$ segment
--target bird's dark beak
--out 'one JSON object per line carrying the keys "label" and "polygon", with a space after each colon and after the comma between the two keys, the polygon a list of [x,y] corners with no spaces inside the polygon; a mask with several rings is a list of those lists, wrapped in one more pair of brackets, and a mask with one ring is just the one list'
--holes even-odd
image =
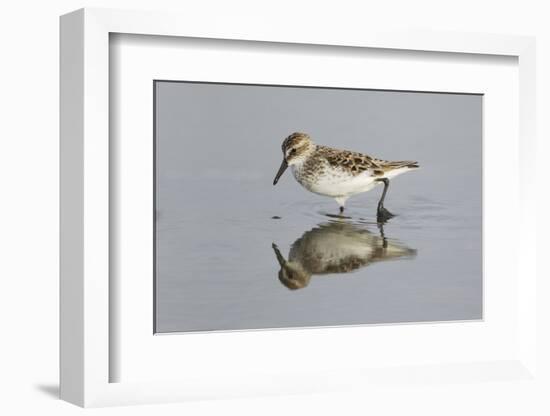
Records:
{"label": "bird's dark beak", "polygon": [[281,267],[285,267],[287,262],[285,258],[283,256],[275,243],[272,243],[272,247],[275,253],[277,259]]}
{"label": "bird's dark beak", "polygon": [[288,166],[286,159],[283,159],[282,163],[277,173],[273,182],[273,185],[276,185],[280,178],[287,168]]}

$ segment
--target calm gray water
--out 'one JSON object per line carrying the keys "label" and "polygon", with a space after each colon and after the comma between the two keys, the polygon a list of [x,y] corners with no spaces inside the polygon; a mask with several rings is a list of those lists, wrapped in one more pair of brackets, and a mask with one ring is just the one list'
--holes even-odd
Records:
{"label": "calm gray water", "polygon": [[[156,82],[156,191],[156,332],[246,329],[478,319],[482,317],[481,190],[482,96],[476,95],[418,93]],[[375,220],[376,206],[382,187],[347,200],[345,218],[335,218],[339,208],[334,200],[306,192],[287,171],[275,188],[271,183],[282,159],[281,141],[294,130],[308,132],[317,143],[362,152],[388,160],[418,160],[422,169],[402,175],[391,182],[385,206],[397,216],[380,228]],[[279,277],[281,267],[295,279],[294,283]]]}

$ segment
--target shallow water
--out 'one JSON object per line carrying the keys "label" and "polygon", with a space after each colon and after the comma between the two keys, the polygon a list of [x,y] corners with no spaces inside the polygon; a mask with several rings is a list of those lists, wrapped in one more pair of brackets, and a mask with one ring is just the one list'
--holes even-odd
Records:
{"label": "shallow water", "polygon": [[[375,221],[375,198],[358,197],[350,202],[343,219],[338,217],[336,203],[313,196],[310,200],[284,203],[276,209],[266,203],[263,209],[240,207],[237,200],[224,202],[224,212],[233,212],[234,216],[209,215],[203,208],[188,208],[180,216],[165,211],[161,213],[158,230],[158,245],[157,328],[159,332],[379,323],[475,319],[481,318],[481,247],[479,221],[458,205],[447,205],[427,200],[388,198],[388,208],[399,214],[381,227]],[[326,274],[313,272],[307,286],[291,291],[279,279],[280,264],[272,247],[274,242],[287,261],[291,246],[308,234],[328,227],[330,232],[308,242],[305,256],[315,256],[319,263],[328,262],[335,256],[340,256],[341,269],[333,268]],[[346,263],[353,263],[353,255],[365,256],[363,264],[346,272]],[[343,253],[333,253],[342,241],[335,241],[338,236],[345,238]],[[183,196],[181,206],[190,205]],[[373,238],[360,239],[366,233]]]}
{"label": "shallow water", "polygon": [[[339,109],[352,99],[354,108],[376,108],[375,115],[366,115],[371,136],[377,137],[390,128],[393,139],[374,144],[358,135],[318,139],[320,143],[362,151],[390,159],[419,159],[422,169],[400,176],[391,182],[385,206],[396,215],[381,227],[374,217],[381,187],[350,199],[341,218],[334,200],[304,191],[287,171],[275,188],[271,183],[281,160],[280,143],[291,126],[303,126],[302,130],[324,130],[318,115],[297,112],[297,121],[287,114],[283,127],[277,124],[269,134],[259,134],[259,126],[273,125],[273,112],[260,109],[266,93],[259,87],[220,90],[207,85],[159,83],[157,93],[157,187],[156,330],[162,332],[269,328],[480,319],[482,315],[481,193],[481,97],[438,94],[404,94],[392,93],[325,95],[315,89],[292,95],[294,105],[303,110],[303,100],[328,101]],[[417,128],[397,130],[383,118],[389,109],[400,116],[401,126]],[[270,105],[285,101],[290,92],[271,87]],[[233,103],[236,94],[249,104],[248,114]],[[222,126],[199,120],[207,110]],[[348,110],[341,116],[356,120],[361,114]]]}

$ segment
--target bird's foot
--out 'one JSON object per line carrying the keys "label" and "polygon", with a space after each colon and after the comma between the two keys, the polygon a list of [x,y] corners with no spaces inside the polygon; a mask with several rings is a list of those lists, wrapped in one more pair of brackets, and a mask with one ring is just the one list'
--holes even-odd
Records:
{"label": "bird's foot", "polygon": [[352,217],[341,214],[340,213],[336,214],[326,213],[327,214],[323,214],[327,217],[337,219],[352,219]]}
{"label": "bird's foot", "polygon": [[395,215],[388,211],[387,209],[382,206],[383,207],[378,207],[377,214],[377,222],[380,223],[384,223],[395,216]]}

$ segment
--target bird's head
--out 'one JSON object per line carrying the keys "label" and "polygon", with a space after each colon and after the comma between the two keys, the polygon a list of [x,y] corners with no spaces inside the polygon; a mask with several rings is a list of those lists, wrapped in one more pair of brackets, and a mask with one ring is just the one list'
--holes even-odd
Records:
{"label": "bird's head", "polygon": [[287,288],[293,290],[304,288],[309,284],[311,277],[311,273],[304,269],[300,263],[296,262],[288,261],[283,257],[278,248],[274,243],[272,246],[281,268],[278,274],[279,281]]}
{"label": "bird's head", "polygon": [[303,163],[308,156],[315,150],[315,145],[308,134],[299,132],[295,132],[290,135],[284,140],[282,144],[283,160],[274,180],[273,185],[277,184],[278,181],[289,165],[290,166]]}

